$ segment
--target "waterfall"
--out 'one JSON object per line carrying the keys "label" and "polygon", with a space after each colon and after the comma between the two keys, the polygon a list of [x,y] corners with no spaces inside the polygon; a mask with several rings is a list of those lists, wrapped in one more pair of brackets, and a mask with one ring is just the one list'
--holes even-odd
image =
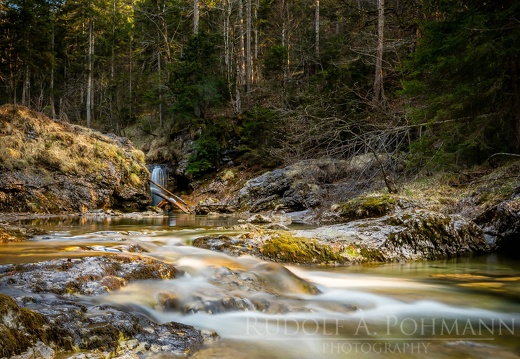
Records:
{"label": "waterfall", "polygon": [[[160,166],[156,165],[153,169],[151,176],[151,180],[163,187],[166,188],[167,184],[167,171]],[[164,192],[159,188],[155,184],[151,183],[150,187],[152,198],[152,205],[155,206],[163,199],[153,192]]]}

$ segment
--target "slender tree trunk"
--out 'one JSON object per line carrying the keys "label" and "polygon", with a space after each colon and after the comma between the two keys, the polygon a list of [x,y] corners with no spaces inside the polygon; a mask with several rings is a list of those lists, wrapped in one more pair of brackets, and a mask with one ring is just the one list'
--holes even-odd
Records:
{"label": "slender tree trunk", "polygon": [[88,40],[89,44],[88,51],[88,56],[87,63],[88,61],[87,80],[86,107],[86,113],[87,127],[90,128],[91,126],[91,121],[92,99],[92,85],[93,69],[92,62],[93,60],[94,46],[93,23],[92,14],[89,17],[89,27]]}
{"label": "slender tree trunk", "polygon": [[243,4],[243,0],[238,0],[238,12],[239,30],[238,39],[239,45],[237,57],[237,72],[236,99],[236,108],[237,112],[242,112],[241,96],[243,92],[243,88],[245,83],[245,54],[244,31],[244,23]]}
{"label": "slender tree trunk", "polygon": [[253,17],[254,21],[254,44],[253,67],[253,80],[254,82],[258,82],[260,77],[260,72],[258,69],[258,49],[259,39],[258,20],[259,0],[256,0],[254,9],[254,13]]}
{"label": "slender tree trunk", "polygon": [[382,68],[384,48],[384,32],[385,20],[384,11],[385,7],[384,0],[378,0],[378,27],[377,44],[376,57],[375,76],[373,88],[374,92],[374,101],[375,105],[380,105],[384,97],[383,76],[383,68]]}
{"label": "slender tree trunk", "polygon": [[319,60],[320,54],[320,0],[316,0],[315,11],[315,55],[317,60]]}
{"label": "slender tree trunk", "polygon": [[[157,60],[158,78],[159,84],[158,82],[159,92],[159,122],[161,129],[163,126],[163,104],[162,83],[162,64],[161,66],[162,59],[160,46],[157,52]],[[160,41],[160,37],[158,40]]]}
{"label": "slender tree trunk", "polygon": [[252,11],[251,0],[247,0],[246,5],[246,72],[245,70],[246,76],[246,90],[248,97],[251,90],[252,84],[252,63],[251,44],[252,42],[251,33]]}
{"label": "slender tree trunk", "polygon": [[194,35],[198,35],[199,29],[199,0],[194,0],[193,5],[194,20],[193,31]]}
{"label": "slender tree trunk", "polygon": [[512,90],[513,109],[515,136],[516,141],[515,145],[517,153],[520,153],[520,90],[518,84],[518,63],[514,60],[510,60],[510,71]]}
{"label": "slender tree trunk", "polygon": [[55,107],[54,94],[54,84],[55,62],[55,52],[54,54],[55,46],[55,32],[54,23],[55,19],[53,14],[52,22],[51,43],[51,57],[52,55],[51,63],[50,86],[50,99],[49,97],[51,112],[51,114],[53,121],[56,117]]}
{"label": "slender tree trunk", "polygon": [[30,106],[30,74],[29,65],[27,62],[25,65],[24,78],[22,90],[22,105],[26,106]]}

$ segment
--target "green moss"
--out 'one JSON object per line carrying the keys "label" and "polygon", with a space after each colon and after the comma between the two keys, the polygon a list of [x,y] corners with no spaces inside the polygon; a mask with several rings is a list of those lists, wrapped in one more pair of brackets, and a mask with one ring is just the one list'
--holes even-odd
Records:
{"label": "green moss", "polygon": [[4,294],[0,294],[0,356],[5,357],[10,357],[25,351],[38,341],[41,341],[47,344],[52,344],[69,351],[72,342],[70,337],[60,328],[51,324],[43,315],[26,308],[20,308],[12,298]]}
{"label": "green moss", "polygon": [[17,242],[27,240],[28,236],[19,231],[10,229],[0,228],[0,243]]}
{"label": "green moss", "polygon": [[272,260],[283,262],[306,264],[316,263],[337,262],[345,261],[338,252],[334,251],[330,246],[322,244],[315,240],[306,238],[294,237],[289,233],[277,233],[261,247],[260,251],[263,255]]}
{"label": "green moss", "polygon": [[385,256],[380,250],[373,248],[361,248],[360,251],[361,256],[364,257],[365,260],[370,261],[385,261]]}
{"label": "green moss", "polygon": [[353,220],[367,218],[377,218],[389,214],[395,209],[396,201],[394,197],[388,194],[386,195],[359,197],[338,205],[338,206],[335,210],[339,215],[341,217],[347,220]]}

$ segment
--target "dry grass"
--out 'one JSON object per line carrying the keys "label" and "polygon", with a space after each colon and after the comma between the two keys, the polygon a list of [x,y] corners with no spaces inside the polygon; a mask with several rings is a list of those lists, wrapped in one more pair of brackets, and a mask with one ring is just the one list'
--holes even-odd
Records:
{"label": "dry grass", "polygon": [[140,151],[133,149],[124,152],[113,139],[86,128],[65,123],[55,122],[44,115],[19,106],[5,105],[0,108],[0,168],[7,170],[26,170],[31,167],[42,167],[50,171],[58,171],[64,174],[74,175],[83,174],[97,174],[101,172],[111,172],[122,169],[134,185],[138,185],[144,177],[142,172],[147,170],[144,167],[144,154]]}

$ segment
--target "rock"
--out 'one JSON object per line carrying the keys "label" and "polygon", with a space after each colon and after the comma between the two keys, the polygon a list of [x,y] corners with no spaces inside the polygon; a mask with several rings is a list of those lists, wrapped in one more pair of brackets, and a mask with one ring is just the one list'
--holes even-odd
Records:
{"label": "rock", "polygon": [[491,251],[480,228],[476,224],[457,215],[446,215],[431,211],[423,210],[409,210],[376,219],[365,219],[342,224],[321,227],[313,230],[295,231],[295,235],[318,240],[320,243],[328,245],[338,253],[347,261],[399,261],[444,258],[461,255],[485,253]]}
{"label": "rock", "polygon": [[290,297],[285,293],[318,294],[319,290],[312,284],[298,277],[281,265],[273,263],[262,263],[250,271],[240,270],[233,270],[223,267],[219,267],[208,269],[207,277],[208,283],[191,284],[189,292],[180,287],[176,288],[174,283],[170,291],[161,292],[157,297],[157,308],[161,310],[179,312],[184,314],[201,313],[215,314],[238,311],[259,311],[267,313],[285,313],[295,311],[310,311],[306,303]]}
{"label": "rock", "polygon": [[[288,212],[292,212],[315,208],[322,204],[325,195],[335,198],[339,193],[350,192],[359,192],[361,188],[366,188],[370,185],[374,188],[374,180],[378,178],[379,172],[376,161],[372,155],[360,155],[348,160],[318,159],[300,161],[287,167],[270,171],[248,181],[239,192],[238,203],[240,208],[254,213],[279,209],[284,209]],[[366,178],[364,183],[360,178]],[[359,176],[362,172],[366,176]],[[340,179],[344,183],[338,183]]]}
{"label": "rock", "polygon": [[246,220],[247,223],[258,224],[265,224],[272,223],[273,221],[273,219],[261,214],[255,214],[255,215],[251,217]]}
{"label": "rock", "polygon": [[49,292],[59,294],[99,295],[119,288],[127,284],[129,280],[146,279],[174,278],[181,273],[173,265],[149,258],[132,255],[122,255],[88,257],[77,259],[58,259],[29,264],[11,265],[8,272],[0,272],[0,284],[14,285],[30,292]]}
{"label": "rock", "polygon": [[[114,208],[129,211],[143,209],[150,203],[150,198],[148,182],[149,174],[144,162],[144,156],[142,152],[134,148],[128,140],[113,135],[107,136],[86,128],[66,123],[56,122],[41,114],[19,106],[5,105],[0,108],[0,211],[11,212],[58,213],[69,212],[81,212],[101,208],[105,209]],[[26,137],[23,142],[17,139]]]}
{"label": "rock", "polygon": [[332,205],[330,211],[323,214],[320,220],[325,223],[330,222],[338,223],[367,218],[377,218],[391,213],[396,209],[397,201],[396,196],[389,195],[365,196],[358,197],[343,203]]}
{"label": "rock", "polygon": [[73,355],[74,358],[90,358],[102,353],[107,353],[98,357],[116,357],[139,358],[154,353],[173,354],[184,356],[201,348],[204,341],[202,334],[191,326],[173,322],[158,324],[141,315],[127,313],[107,305],[94,306],[89,308],[71,301],[53,299],[49,296],[25,296],[18,299],[32,308],[23,308],[10,297],[0,293],[0,357],[6,356],[19,359],[26,358],[54,358],[55,352],[67,352],[74,350],[91,351],[96,354],[85,353]]}
{"label": "rock", "polygon": [[321,192],[320,188],[311,177],[307,176],[308,167],[309,163],[302,162],[282,169],[277,169],[250,180],[245,185],[239,192],[239,204],[244,209],[248,209],[252,212],[258,212],[262,211],[273,210],[282,206],[287,209],[295,211],[320,205]]}
{"label": "rock", "polygon": [[208,236],[198,237],[193,241],[192,245],[196,247],[203,248],[216,251],[223,252],[231,255],[238,256],[249,253],[246,243],[243,239],[235,237],[224,235],[210,235]]}
{"label": "rock", "polygon": [[491,245],[501,252],[515,256],[520,248],[520,195],[516,195],[511,199],[502,202],[481,214],[474,221],[482,226],[485,233]]}
{"label": "rock", "polygon": [[277,262],[303,264],[335,264],[348,262],[387,261],[400,261],[444,258],[463,255],[486,253],[491,249],[486,240],[482,231],[475,223],[457,215],[447,215],[432,211],[419,210],[405,210],[378,218],[364,219],[341,224],[323,226],[313,229],[284,231],[263,229],[259,227],[247,233],[234,237],[227,237],[224,244],[216,246],[206,246],[206,248],[225,252],[232,255],[251,255]]}
{"label": "rock", "polygon": [[196,214],[222,213],[233,213],[236,209],[231,204],[223,203],[219,200],[214,198],[207,198],[200,201],[194,210]]}
{"label": "rock", "polygon": [[4,294],[0,294],[0,357],[14,357],[21,354],[20,358],[26,358],[23,353],[29,351],[32,356],[32,348],[38,352],[39,358],[47,358],[53,350],[43,343],[34,345],[33,344],[42,340],[48,344],[52,342],[59,346],[68,350],[72,349],[71,345],[64,336],[64,331],[58,326],[54,325],[43,315],[19,306],[14,299]]}

